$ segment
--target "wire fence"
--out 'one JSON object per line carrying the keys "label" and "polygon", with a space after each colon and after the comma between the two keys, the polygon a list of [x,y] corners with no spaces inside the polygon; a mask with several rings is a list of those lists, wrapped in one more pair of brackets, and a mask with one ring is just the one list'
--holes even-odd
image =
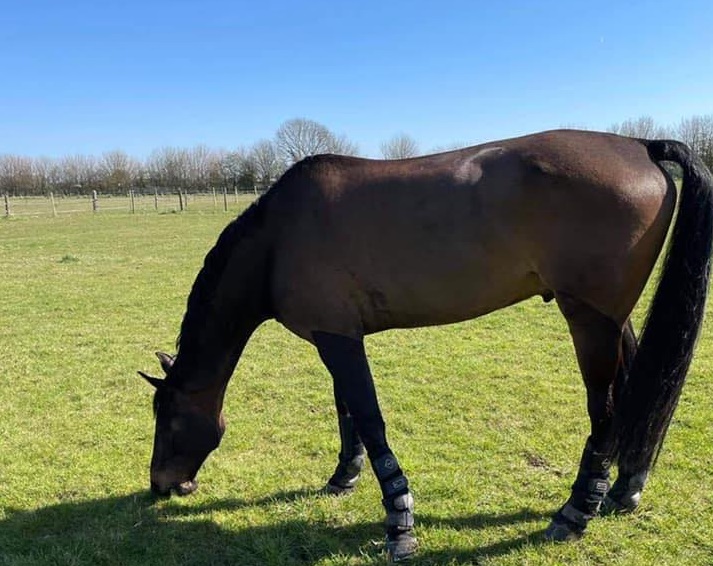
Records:
{"label": "wire fence", "polygon": [[152,191],[130,191],[124,195],[109,195],[94,193],[89,196],[73,196],[48,194],[44,196],[15,196],[3,195],[0,215],[7,217],[22,217],[55,216],[86,213],[93,214],[125,213],[136,214],[159,213],[170,213],[188,211],[223,211],[228,212],[239,211],[247,207],[258,195],[252,192],[240,192],[217,189],[209,192],[200,192],[182,191],[176,192]]}

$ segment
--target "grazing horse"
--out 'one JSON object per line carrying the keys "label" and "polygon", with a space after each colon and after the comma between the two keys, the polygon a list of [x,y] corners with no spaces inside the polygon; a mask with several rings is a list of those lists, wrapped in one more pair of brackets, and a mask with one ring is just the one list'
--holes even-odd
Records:
{"label": "grazing horse", "polygon": [[[296,164],[262,197],[226,227],[207,256],[190,292],[175,357],[159,354],[165,380],[140,374],[155,386],[156,429],[150,473],[153,492],[187,494],[196,489],[196,473],[224,434],[223,401],[228,381],[251,334],[264,321],[272,318],[314,345],[332,377],[341,442],[338,464],[327,484],[328,492],[341,493],[354,489],[367,455],[382,491],[386,517],[386,547],[393,560],[405,559],[415,551],[413,499],[406,477],[388,443],[363,343],[364,335],[388,329],[444,324],[474,318],[534,296],[555,300],[569,327],[585,386],[591,428],[570,497],[553,517],[545,536],[553,540],[577,539],[600,510],[625,512],[635,509],[676,407],[701,326],[708,286],[713,229],[713,177],[699,158],[680,142],[639,140],[600,133],[561,130],[541,133],[420,158],[384,161],[329,155],[313,156]],[[628,319],[657,261],[672,221],[673,229],[660,281],[639,341]],[[682,166],[683,180],[675,223],[677,190],[660,162],[673,161]],[[609,481],[611,463],[618,462],[618,476],[612,486]]]}

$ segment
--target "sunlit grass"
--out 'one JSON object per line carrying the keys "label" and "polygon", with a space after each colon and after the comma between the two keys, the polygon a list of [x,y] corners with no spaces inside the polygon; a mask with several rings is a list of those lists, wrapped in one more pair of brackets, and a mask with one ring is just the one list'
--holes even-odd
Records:
{"label": "sunlit grass", "polygon": [[[153,434],[149,387],[136,376],[136,369],[159,373],[153,350],[172,351],[188,291],[205,254],[231,215],[194,211],[182,214],[122,214],[0,219],[0,565],[99,564],[369,565],[383,562],[380,491],[369,471],[353,497],[323,498],[316,493],[334,467],[338,446],[330,380],[312,348],[272,321],[260,328],[247,348],[226,398],[227,434],[200,474],[201,490],[189,498],[155,502],[148,495],[148,465]],[[554,305],[532,300],[476,321],[447,327],[389,332],[367,338],[367,345],[392,446],[409,476],[416,496],[420,564],[713,564],[713,452],[711,448],[713,341],[708,324],[660,462],[637,515],[594,521],[585,539],[573,545],[544,544],[541,535],[550,515],[567,498],[587,431],[584,395],[566,328]]]}

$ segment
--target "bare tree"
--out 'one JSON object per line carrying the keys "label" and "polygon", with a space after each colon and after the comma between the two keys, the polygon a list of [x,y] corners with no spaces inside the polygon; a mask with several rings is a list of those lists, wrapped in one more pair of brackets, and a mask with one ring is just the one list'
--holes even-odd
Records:
{"label": "bare tree", "polygon": [[55,161],[48,157],[39,157],[34,159],[32,164],[33,170],[35,192],[38,194],[44,193],[50,190],[53,186],[57,184],[59,177],[58,173],[59,169]]}
{"label": "bare tree", "polygon": [[630,119],[626,120],[620,124],[616,123],[610,126],[606,131],[624,136],[647,139],[655,139],[658,133],[662,132],[655,123],[652,117],[648,116],[643,116],[636,119]]}
{"label": "bare tree", "polygon": [[101,183],[104,188],[111,191],[127,190],[133,186],[136,177],[140,168],[139,163],[120,150],[114,150],[103,154],[102,158],[99,164],[99,170],[102,178]]}
{"label": "bare tree", "polygon": [[414,138],[405,133],[401,133],[396,135],[387,141],[381,144],[380,148],[382,156],[386,159],[401,159],[413,157],[419,154],[419,149],[418,144]]}
{"label": "bare tree", "polygon": [[258,177],[257,166],[255,160],[257,152],[245,150],[243,147],[226,153],[221,162],[221,168],[226,186],[242,190],[256,190],[258,183]]}
{"label": "bare tree", "polygon": [[147,161],[147,168],[149,172],[151,183],[156,186],[165,187],[174,189],[185,188],[189,187],[189,158],[188,151],[181,148],[167,147],[153,151]]}
{"label": "bare tree", "polygon": [[277,179],[285,170],[286,166],[284,161],[279,154],[275,144],[268,140],[262,140],[254,145],[250,151],[249,158],[254,168],[257,183],[261,189],[266,189],[274,183]]}
{"label": "bare tree", "polygon": [[675,129],[675,136],[693,149],[710,168],[713,168],[713,114],[709,115],[695,115],[689,118],[683,119]]}
{"label": "bare tree", "polygon": [[57,185],[54,189],[75,193],[87,193],[92,190],[99,188],[101,175],[99,169],[99,164],[96,156],[86,155],[65,156],[58,161],[59,173],[59,177]]}
{"label": "bare tree", "polygon": [[331,153],[342,155],[358,155],[359,151],[358,145],[350,140],[344,135],[339,136],[333,135],[332,136],[331,144],[328,151]]}
{"label": "bare tree", "polygon": [[223,166],[225,158],[228,153],[225,149],[215,149],[210,151],[208,163],[208,187],[228,187],[229,183],[224,174],[224,170]]}
{"label": "bare tree", "polygon": [[32,160],[26,157],[14,155],[2,155],[0,158],[0,191],[12,194],[26,194],[31,193],[34,187],[34,181],[32,164]]}
{"label": "bare tree", "polygon": [[245,156],[244,150],[238,150],[230,152],[226,152],[222,157],[220,164],[221,173],[223,178],[224,186],[233,188],[237,188],[239,175],[241,170],[241,164]]}
{"label": "bare tree", "polygon": [[186,177],[187,183],[190,187],[205,190],[210,186],[210,175],[211,165],[215,158],[214,152],[204,145],[197,145],[189,150],[185,150],[186,166],[187,164]]}
{"label": "bare tree", "polygon": [[282,124],[276,133],[275,138],[276,149],[285,163],[291,165],[311,155],[330,153],[335,153],[353,155],[357,153],[358,147],[344,136],[338,136],[333,133],[325,126],[315,121],[302,118],[289,120]]}
{"label": "bare tree", "polygon": [[287,121],[280,126],[275,135],[276,147],[286,162],[293,164],[310,155],[327,152],[330,138],[330,131],[324,126],[311,120],[298,118]]}

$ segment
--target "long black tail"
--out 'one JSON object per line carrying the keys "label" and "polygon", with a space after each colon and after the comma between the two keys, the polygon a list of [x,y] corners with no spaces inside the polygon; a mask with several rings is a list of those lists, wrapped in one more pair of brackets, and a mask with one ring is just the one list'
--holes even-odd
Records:
{"label": "long black tail", "polygon": [[713,244],[713,176],[700,159],[683,143],[672,141],[653,141],[641,140],[646,146],[653,162],[672,161],[680,164],[683,170],[683,181],[678,211],[661,276],[625,386],[616,404],[614,419],[615,447],[621,469],[633,474],[649,470],[655,463],[679,399],[693,354],[702,323],[709,282],[711,256]]}

